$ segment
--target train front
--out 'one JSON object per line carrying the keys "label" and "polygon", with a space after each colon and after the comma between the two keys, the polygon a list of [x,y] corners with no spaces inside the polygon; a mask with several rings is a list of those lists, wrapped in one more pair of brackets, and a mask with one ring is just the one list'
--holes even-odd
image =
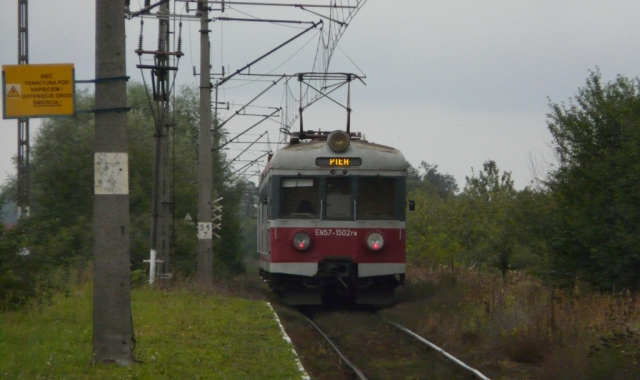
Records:
{"label": "train front", "polygon": [[291,144],[275,153],[265,169],[260,187],[260,207],[258,219],[258,248],[260,256],[261,275],[267,280],[275,292],[280,294],[289,305],[321,304],[324,297],[335,296],[349,298],[360,304],[384,305],[393,302],[393,290],[404,282],[405,266],[405,208],[406,178],[408,165],[402,153],[393,148],[364,141],[358,134],[336,131],[330,132],[308,132],[301,136],[293,136]]}

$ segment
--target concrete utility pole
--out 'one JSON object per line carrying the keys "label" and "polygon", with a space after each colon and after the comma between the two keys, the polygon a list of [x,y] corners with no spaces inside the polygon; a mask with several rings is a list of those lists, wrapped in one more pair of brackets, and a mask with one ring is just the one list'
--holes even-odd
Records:
{"label": "concrete utility pole", "polygon": [[212,281],[213,275],[212,224],[211,206],[212,192],[212,149],[211,96],[210,67],[209,16],[207,0],[198,0],[198,11],[201,18],[200,39],[200,104],[199,111],[200,115],[199,146],[199,160],[198,175],[199,187],[198,210],[198,242],[197,265],[197,275],[198,281],[208,283]]}
{"label": "concrete utility pole", "polygon": [[166,2],[159,6],[159,26],[158,49],[155,55],[155,65],[153,69],[153,74],[156,78],[153,91],[156,105],[155,129],[154,180],[152,194],[152,207],[150,239],[151,250],[155,250],[157,259],[160,265],[156,266],[158,274],[169,272],[171,225],[172,221],[171,182],[171,173],[169,151],[169,145],[170,125],[168,115],[170,93],[169,84],[169,4]]}
{"label": "concrete utility pole", "polygon": [[[18,119],[18,141],[17,170],[18,174],[17,183],[18,187],[17,202],[17,218],[30,217],[29,192],[30,194],[29,177],[29,155],[30,149],[29,126],[29,118]],[[18,64],[29,64],[28,49],[28,0],[18,0]]]}
{"label": "concrete utility pole", "polygon": [[127,136],[127,114],[125,30],[124,18],[125,0],[96,0],[96,28],[95,149],[94,168],[95,172],[94,219],[94,236],[93,335],[93,362],[114,362],[124,366],[132,363],[132,323],[130,292],[128,153]]}

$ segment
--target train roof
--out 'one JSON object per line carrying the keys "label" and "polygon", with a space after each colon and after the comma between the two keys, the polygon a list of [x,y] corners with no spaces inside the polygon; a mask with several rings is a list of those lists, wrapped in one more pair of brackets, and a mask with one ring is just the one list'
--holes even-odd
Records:
{"label": "train roof", "polygon": [[361,158],[361,164],[356,167],[350,167],[349,170],[356,171],[407,171],[408,164],[403,154],[398,150],[391,147],[354,139],[344,151],[339,153],[332,150],[325,140],[315,140],[290,145],[275,152],[265,169],[265,174],[270,170],[316,170],[322,168],[317,165],[316,158],[322,157],[329,158]]}

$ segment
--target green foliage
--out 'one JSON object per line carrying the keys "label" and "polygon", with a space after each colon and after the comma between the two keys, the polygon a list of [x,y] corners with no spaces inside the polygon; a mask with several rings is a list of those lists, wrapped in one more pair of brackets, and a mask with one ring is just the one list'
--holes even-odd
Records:
{"label": "green foliage", "polygon": [[504,274],[510,269],[538,269],[545,257],[546,249],[544,237],[549,200],[545,193],[526,189],[519,192],[515,190],[509,172],[501,173],[494,161],[486,161],[482,170],[466,178],[466,184],[461,194],[454,194],[455,182],[451,176],[437,173],[436,167],[422,162],[423,175],[414,170],[410,175],[414,190],[409,194],[409,198],[416,201],[416,211],[407,215],[407,249],[409,261],[419,265],[447,265],[458,262],[470,265],[486,265],[497,268]]}
{"label": "green foliage", "polygon": [[407,231],[406,244],[408,261],[415,264],[444,265],[451,263],[452,258],[458,258],[462,248],[455,237],[456,226],[459,222],[459,215],[458,200],[455,194],[458,190],[457,184],[452,175],[439,173],[436,165],[432,165],[422,161],[418,169],[409,166],[407,182],[408,198],[416,202],[416,211],[407,213]]}
{"label": "green foliage", "polygon": [[553,206],[553,201],[548,191],[527,188],[517,192],[511,215],[513,228],[512,232],[517,243],[517,250],[511,260],[511,269],[527,269],[531,272],[540,275],[547,272],[549,256],[548,238],[550,226],[549,220]]}
{"label": "green foliage", "polygon": [[258,259],[257,248],[257,219],[251,216],[246,218],[246,216],[241,219],[242,225],[242,250],[244,258],[249,259]]}
{"label": "green foliage", "polygon": [[462,217],[462,224],[459,232],[460,242],[465,248],[467,260],[480,263],[487,263],[500,269],[504,276],[510,265],[510,260],[514,253],[516,242],[513,232],[515,228],[511,216],[516,194],[510,172],[505,172],[501,175],[495,161],[486,161],[476,177],[475,173],[470,177],[466,177],[466,184],[461,197]]}
{"label": "green foliage", "polygon": [[424,163],[420,164],[425,174],[412,176],[420,179],[424,184],[413,185],[417,189],[409,196],[416,199],[417,212],[408,214],[408,227],[407,246],[410,253],[415,253],[433,263],[444,265],[454,260],[474,264],[487,264],[498,267],[504,272],[509,268],[516,245],[513,222],[511,216],[517,193],[513,187],[513,182],[508,172],[501,174],[494,161],[487,161],[478,173],[466,178],[467,183],[461,195],[454,196],[455,182],[449,175],[442,175],[436,172],[436,167]]}
{"label": "green foliage", "polygon": [[462,247],[457,240],[456,233],[460,220],[460,211],[458,199],[452,197],[443,199],[434,193],[423,189],[419,189],[409,193],[409,198],[416,202],[416,211],[407,213],[407,230],[406,245],[408,261],[413,264],[426,265],[448,265],[453,258],[459,259]]}
{"label": "green foliage", "polygon": [[[83,216],[91,221],[93,210],[93,150],[94,124],[93,117],[87,113],[79,116],[67,118],[46,119],[39,130],[31,149],[30,172],[30,192],[31,210],[38,210],[32,214],[37,221],[51,221],[66,227],[72,225],[78,217]],[[78,108],[91,108],[93,103],[93,96],[86,92],[76,93],[76,101]]]}
{"label": "green foliage", "polygon": [[[188,222],[181,218],[177,217],[174,226],[175,231],[174,236],[173,245],[172,266],[175,273],[181,276],[186,277],[190,276],[196,272],[197,249],[196,228],[193,222]],[[175,215],[180,216],[180,214]]]}
{"label": "green foliage", "polygon": [[[31,149],[31,202],[32,217],[3,241],[7,255],[15,255],[15,247],[28,247],[32,253],[30,260],[42,257],[43,266],[52,267],[86,261],[93,255],[93,167],[94,123],[92,114],[79,114],[74,118],[45,119]],[[176,222],[173,230],[172,259],[174,273],[183,276],[192,274],[196,268],[196,230],[194,225],[182,222],[187,213],[197,219],[197,170],[199,117],[197,92],[193,88],[184,87],[179,90],[175,104],[175,126],[170,133],[174,183],[172,190]],[[131,261],[133,269],[147,269],[142,260],[148,259],[150,242],[150,214],[153,177],[154,137],[154,123],[147,92],[143,85],[134,83],[128,86],[128,103],[132,110],[128,114],[128,128]],[[218,160],[214,170],[217,188],[213,191],[225,197],[222,238],[216,250],[219,274],[242,272],[240,220],[237,215],[237,209],[244,184],[241,180],[231,184],[222,182],[224,162]],[[94,100],[93,95],[85,91],[77,92],[77,109],[92,109]],[[15,182],[11,182],[2,190],[6,195],[15,193]],[[44,268],[40,267],[36,270],[42,272]]]}
{"label": "green foliage", "polygon": [[553,226],[550,236],[550,247],[554,253],[552,262],[557,273],[569,277],[579,276],[602,288],[625,287],[638,288],[640,284],[640,221],[640,136],[640,85],[638,81],[619,76],[611,83],[602,83],[600,72],[595,71],[589,77],[586,84],[568,105],[551,104],[548,125],[554,139],[554,145],[560,161],[559,168],[550,175],[549,186],[555,206],[553,213]]}
{"label": "green foliage", "polygon": [[458,186],[456,180],[452,175],[439,173],[437,170],[438,166],[429,164],[423,160],[417,169],[410,166],[408,170],[407,189],[410,194],[413,190],[422,189],[443,199],[452,196],[458,192]]}
{"label": "green foliage", "polygon": [[224,197],[222,215],[222,223],[220,233],[224,238],[214,240],[214,251],[218,253],[214,258],[214,271],[219,274],[235,274],[244,273],[245,269],[242,260],[242,235],[241,222],[238,213],[241,198],[245,188],[244,183],[240,182],[236,183],[225,182],[226,186],[222,187],[222,196]]}
{"label": "green foliage", "polygon": [[239,205],[238,216],[240,218],[242,231],[242,250],[244,258],[254,260],[258,259],[257,248],[257,219],[258,187],[252,182],[245,182],[245,190],[243,194],[242,200]]}
{"label": "green foliage", "polygon": [[417,201],[418,211],[407,216],[407,245],[409,260],[442,265],[454,260],[471,265],[480,264],[498,268],[504,276],[509,269],[527,269],[556,282],[573,282],[577,277],[604,289],[640,288],[640,191],[640,91],[640,82],[620,76],[610,83],[602,83],[599,71],[589,75],[586,85],[568,104],[552,104],[548,122],[560,166],[550,173],[544,188],[515,191],[510,172],[501,173],[493,160],[485,162],[483,169],[467,178],[463,191],[457,196],[445,176],[438,173],[435,166],[422,162],[420,170],[410,168],[408,183],[411,198]]}
{"label": "green foliage", "polygon": [[442,174],[437,171],[437,165],[431,165],[422,161],[418,169],[410,167],[407,180],[408,198],[416,202],[416,211],[407,213],[407,230],[406,245],[408,262],[420,264],[444,265],[451,262],[451,257],[457,257],[461,248],[453,236],[458,216],[457,201],[454,195],[458,188],[455,180],[450,174]]}
{"label": "green foliage", "polygon": [[25,251],[24,232],[28,224],[21,222],[11,229],[7,229],[0,223],[0,311],[14,310],[29,304],[33,301],[44,301],[51,297],[52,293],[55,289],[49,277],[49,259],[43,251],[38,249],[30,249],[29,254]]}

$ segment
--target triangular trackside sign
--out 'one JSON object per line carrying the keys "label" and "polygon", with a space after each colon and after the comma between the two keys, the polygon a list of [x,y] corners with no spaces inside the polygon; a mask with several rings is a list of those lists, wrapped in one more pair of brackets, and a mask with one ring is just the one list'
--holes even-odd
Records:
{"label": "triangular trackside sign", "polygon": [[6,96],[9,97],[15,97],[19,98],[20,96],[18,89],[20,86],[16,84],[12,85],[7,85],[8,91]]}

